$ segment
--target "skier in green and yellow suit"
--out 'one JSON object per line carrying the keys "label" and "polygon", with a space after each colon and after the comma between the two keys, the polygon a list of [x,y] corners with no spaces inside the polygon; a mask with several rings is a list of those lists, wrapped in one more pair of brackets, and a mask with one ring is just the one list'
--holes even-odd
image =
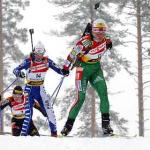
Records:
{"label": "skier in green and yellow suit", "polygon": [[91,34],[87,34],[84,36],[78,41],[73,49],[67,58],[64,65],[64,69],[67,70],[71,69],[72,65],[72,64],[76,64],[76,80],[77,98],[72,105],[71,109],[70,109],[68,118],[62,131],[61,132],[62,135],[67,136],[71,130],[73,126],[74,122],[85,99],[85,96],[88,83],[89,81],[92,86],[97,92],[100,98],[100,109],[102,116],[102,126],[103,134],[112,134],[113,132],[112,128],[110,127],[109,108],[109,103],[107,89],[106,83],[101,68],[100,64],[101,56],[105,53],[107,49],[111,49],[112,47],[112,43],[110,38],[106,37],[106,34],[107,26],[104,20],[100,19],[96,19],[93,23],[91,27]]}

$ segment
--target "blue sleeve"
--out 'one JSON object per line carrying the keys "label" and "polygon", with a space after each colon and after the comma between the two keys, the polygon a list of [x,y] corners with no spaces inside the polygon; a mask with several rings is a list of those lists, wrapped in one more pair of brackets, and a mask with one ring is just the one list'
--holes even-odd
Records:
{"label": "blue sleeve", "polygon": [[25,59],[22,64],[21,64],[13,70],[13,73],[17,76],[19,72],[22,72],[20,71],[24,69],[27,70],[30,66],[30,60],[29,59]]}
{"label": "blue sleeve", "polygon": [[55,64],[55,62],[50,59],[48,59],[48,62],[49,68],[53,69],[53,70],[59,74],[63,75],[62,71],[60,70],[62,70],[59,66]]}

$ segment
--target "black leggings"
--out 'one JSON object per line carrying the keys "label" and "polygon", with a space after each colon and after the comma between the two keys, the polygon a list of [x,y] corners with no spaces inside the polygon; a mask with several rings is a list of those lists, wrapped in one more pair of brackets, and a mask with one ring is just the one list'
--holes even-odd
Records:
{"label": "black leggings", "polygon": [[[11,121],[12,133],[13,136],[20,136],[21,131],[22,127],[22,126],[24,119],[18,119],[13,117]],[[39,133],[32,120],[31,119],[29,130],[28,135],[33,136],[39,136]]]}

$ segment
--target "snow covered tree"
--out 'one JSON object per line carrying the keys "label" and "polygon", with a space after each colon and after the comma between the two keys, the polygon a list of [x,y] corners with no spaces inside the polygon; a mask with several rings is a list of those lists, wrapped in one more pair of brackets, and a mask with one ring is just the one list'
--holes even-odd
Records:
{"label": "snow covered tree", "polygon": [[27,0],[21,0],[23,1],[17,0],[4,0],[0,2],[1,8],[1,21],[1,33],[0,31],[1,37],[1,41],[0,60],[1,64],[0,71],[0,76],[1,80],[0,85],[1,88],[0,89],[2,91],[4,86],[4,89],[12,80],[11,72],[10,71],[10,67],[11,67],[13,63],[20,61],[23,57],[23,52],[20,51],[18,46],[20,42],[27,42],[27,33],[26,35],[27,30],[23,28],[19,27],[17,23],[19,23],[23,18],[22,13],[21,15],[21,10],[24,10],[26,6],[29,6],[29,1]]}
{"label": "snow covered tree", "polygon": [[21,22],[22,18],[23,20],[23,14],[22,16],[21,11],[25,9],[28,5],[29,7],[29,1],[27,0],[21,0],[23,1],[17,0],[4,0],[2,4],[2,12],[3,16],[2,20],[2,24],[3,44],[3,60],[5,68],[4,71],[4,80],[5,80],[4,84],[5,84],[9,83],[5,81],[10,81],[9,67],[11,66],[12,62],[20,62],[24,56],[23,52],[21,50],[20,52],[19,46],[18,46],[20,42],[24,42],[23,43],[27,42],[27,29],[19,27],[17,23]]}
{"label": "snow covered tree", "polygon": [[[3,55],[2,42],[2,0],[0,0],[0,84],[1,82],[0,87],[0,91],[4,90],[3,89],[3,57],[2,53]],[[4,131],[3,130],[3,117],[1,116],[3,116],[1,112],[0,113],[0,132]]]}
{"label": "snow covered tree", "polygon": [[[148,20],[150,19],[149,14],[150,4],[150,0],[114,0],[110,1],[113,3],[113,2],[117,4],[118,6],[118,15],[121,14],[126,16],[126,20],[124,20],[124,23],[133,28],[127,32],[131,37],[129,38],[133,40],[127,42],[131,42],[135,44],[136,44],[137,54],[137,71],[135,71],[136,80],[138,85],[138,102],[139,110],[138,114],[139,118],[139,134],[140,136],[144,136],[144,100],[148,98],[149,99],[148,89],[150,81],[149,75],[149,71],[148,70],[150,69],[149,62],[150,57],[148,56],[149,50],[150,27],[150,23]],[[135,31],[135,32],[132,31],[136,30]]]}

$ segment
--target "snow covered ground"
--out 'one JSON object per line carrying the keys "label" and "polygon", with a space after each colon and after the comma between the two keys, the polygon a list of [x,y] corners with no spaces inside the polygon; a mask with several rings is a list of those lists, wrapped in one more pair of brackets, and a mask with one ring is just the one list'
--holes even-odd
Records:
{"label": "snow covered ground", "polygon": [[46,136],[38,137],[13,137],[10,135],[0,135],[0,149],[9,150],[149,150],[150,148],[150,137],[142,138],[144,137],[133,137],[129,138],[123,137],[111,137],[91,138],[79,138],[75,137],[55,138]]}

